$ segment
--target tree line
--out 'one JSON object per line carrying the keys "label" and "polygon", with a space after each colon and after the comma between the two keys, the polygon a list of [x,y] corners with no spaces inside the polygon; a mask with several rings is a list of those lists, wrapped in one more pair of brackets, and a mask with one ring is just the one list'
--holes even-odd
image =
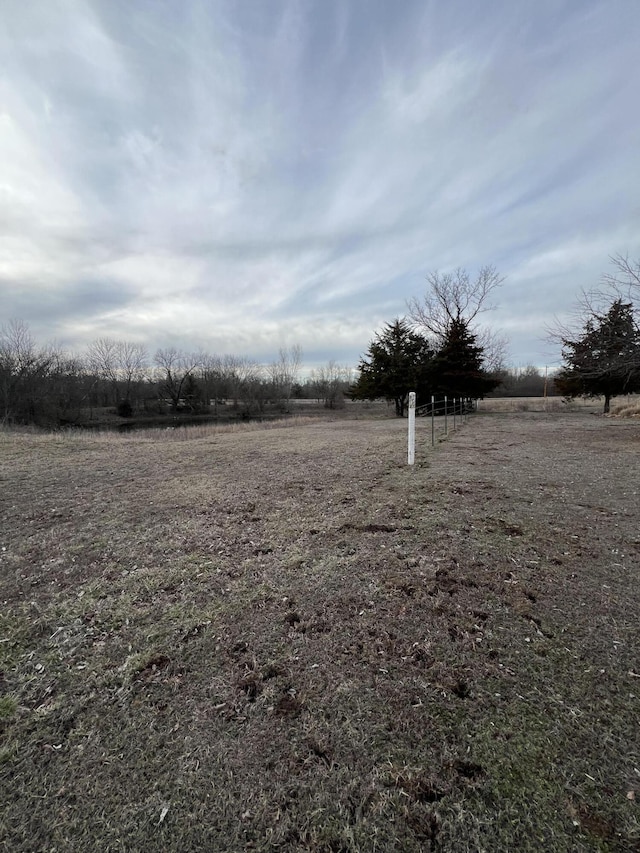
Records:
{"label": "tree line", "polygon": [[282,347],[273,363],[263,365],[246,356],[216,355],[201,351],[189,352],[172,347],[160,348],[150,357],[144,345],[106,337],[97,339],[81,354],[71,354],[53,345],[40,346],[23,321],[12,321],[0,331],[0,422],[52,426],[80,424],[93,421],[106,411],[128,418],[138,415],[153,417],[163,415],[217,413],[231,409],[241,416],[261,414],[269,407],[284,411],[292,398],[310,397],[330,408],[342,406],[345,392],[353,381],[353,370],[333,361],[312,371],[304,380],[300,380],[302,353],[300,346]]}
{"label": "tree line", "polygon": [[613,272],[605,275],[599,289],[582,293],[573,325],[556,325],[547,333],[550,340],[561,345],[563,363],[549,384],[536,367],[508,371],[504,366],[507,341],[480,321],[503,280],[493,266],[482,267],[473,279],[462,267],[449,273],[430,272],[424,296],[409,301],[407,316],[388,322],[374,338],[359,363],[355,378],[350,368],[331,361],[300,381],[302,351],[298,345],[281,348],[276,360],[265,366],[247,357],[182,351],[173,347],[159,348],[151,358],[143,345],[110,338],[97,339],[81,354],[70,354],[53,345],[39,346],[25,323],[16,320],[0,330],[0,422],[48,425],[73,424],[92,419],[97,411],[108,409],[122,416],[217,412],[219,406],[229,404],[243,415],[261,413],[271,405],[285,410],[292,398],[315,398],[329,408],[341,407],[346,399],[387,399],[400,417],[406,413],[409,391],[417,391],[419,404],[444,397],[482,398],[499,388],[508,396],[557,392],[567,397],[604,397],[604,411],[608,413],[612,397],[640,392],[640,316],[632,301],[640,292],[640,262],[618,254],[612,258]]}

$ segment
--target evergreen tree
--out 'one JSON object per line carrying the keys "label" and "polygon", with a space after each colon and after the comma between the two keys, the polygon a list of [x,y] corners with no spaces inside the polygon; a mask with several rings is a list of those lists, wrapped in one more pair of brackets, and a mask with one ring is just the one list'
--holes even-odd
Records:
{"label": "evergreen tree", "polygon": [[633,305],[616,299],[605,314],[595,313],[585,322],[583,334],[576,338],[563,337],[563,359],[565,363],[555,380],[556,387],[564,396],[604,397],[604,413],[610,412],[610,398],[640,391],[640,333],[634,320]]}
{"label": "evergreen tree", "polygon": [[475,399],[481,398],[498,386],[500,381],[483,370],[484,348],[478,345],[476,336],[469,331],[468,323],[461,319],[452,319],[444,334],[442,345],[433,361],[431,371],[433,393],[453,397],[461,397]]}
{"label": "evergreen tree", "polygon": [[429,379],[429,369],[433,356],[433,352],[425,338],[412,331],[408,323],[402,319],[396,319],[393,323],[389,323],[370,345],[367,353],[359,362],[359,378],[349,391],[353,399],[367,399],[372,400],[382,398],[394,402],[396,415],[400,417],[405,415],[408,405],[408,396],[411,391],[416,391],[418,395],[426,391]]}

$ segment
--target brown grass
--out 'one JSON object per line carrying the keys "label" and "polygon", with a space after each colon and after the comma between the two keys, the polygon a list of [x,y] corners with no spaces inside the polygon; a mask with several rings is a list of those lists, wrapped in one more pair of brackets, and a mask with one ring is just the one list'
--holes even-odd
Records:
{"label": "brown grass", "polygon": [[580,411],[584,410],[601,412],[603,404],[598,400],[577,398],[573,400],[566,400],[561,397],[492,397],[478,402],[478,411],[500,413],[535,412],[552,412],[556,413]]}
{"label": "brown grass", "polygon": [[636,396],[632,396],[620,399],[611,406],[611,417],[630,418],[640,417],[640,399]]}
{"label": "brown grass", "polygon": [[[525,397],[503,398],[497,397],[479,401],[478,406],[479,411],[498,413],[534,412],[565,413],[581,411],[601,414],[603,410],[603,398],[578,398],[570,400],[560,397]],[[615,398],[611,405],[611,417],[635,417],[640,416],[640,401],[637,396]]]}
{"label": "brown grass", "polygon": [[637,794],[640,783],[638,629],[638,434],[636,424],[575,414],[479,414],[432,452],[428,421],[418,422],[418,465],[406,468],[406,421],[289,423],[286,428],[123,436],[1,434],[0,667],[0,848],[9,851],[241,851],[591,851],[640,851]]}

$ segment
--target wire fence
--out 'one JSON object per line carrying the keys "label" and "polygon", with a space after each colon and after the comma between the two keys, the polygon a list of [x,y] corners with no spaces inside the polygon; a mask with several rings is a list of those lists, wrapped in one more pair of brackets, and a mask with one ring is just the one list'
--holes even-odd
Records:
{"label": "wire fence", "polygon": [[417,408],[416,415],[430,419],[431,429],[431,445],[434,446],[438,437],[447,436],[450,431],[454,431],[466,421],[467,416],[476,410],[476,401],[470,398],[456,397],[449,398],[445,396],[440,398],[432,397],[430,402]]}
{"label": "wire fence", "polygon": [[413,465],[415,461],[415,417],[425,418],[430,424],[430,440],[431,446],[435,446],[436,442],[448,436],[449,432],[454,431],[462,425],[470,414],[477,410],[477,401],[470,398],[456,397],[438,397],[432,396],[430,402],[417,407],[414,393],[410,393],[409,403],[408,452],[408,464]]}

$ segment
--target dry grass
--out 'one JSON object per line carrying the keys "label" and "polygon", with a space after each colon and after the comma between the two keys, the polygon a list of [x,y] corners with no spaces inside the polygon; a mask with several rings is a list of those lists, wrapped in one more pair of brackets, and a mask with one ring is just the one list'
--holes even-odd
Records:
{"label": "dry grass", "polygon": [[[551,413],[574,412],[580,411],[601,414],[603,409],[603,398],[578,398],[571,400],[559,397],[519,397],[515,398],[489,398],[478,402],[479,411],[499,413],[534,412],[547,412]],[[636,417],[640,415],[640,401],[637,396],[619,398],[611,404],[611,417]]]}
{"label": "dry grass", "polygon": [[587,400],[580,398],[573,400],[566,400],[560,397],[514,397],[508,398],[492,397],[478,402],[479,411],[500,413],[533,412],[557,412],[555,413],[589,410],[598,411],[602,410],[602,404],[597,400]]}
{"label": "dry grass", "polygon": [[[212,422],[184,425],[178,423],[176,426],[140,428],[124,434],[116,430],[108,428],[101,430],[73,429],[64,429],[53,432],[30,427],[11,428],[7,427],[0,428],[0,437],[29,436],[32,441],[41,446],[45,446],[54,444],[72,446],[96,444],[119,446],[124,440],[129,443],[150,442],[165,444],[169,442],[204,439],[219,435],[238,433],[242,434],[273,429],[294,428],[320,422],[322,419],[316,417],[312,418],[300,415],[266,420],[253,420],[219,424]],[[324,420],[334,420],[327,416]]]}
{"label": "dry grass", "polygon": [[636,793],[640,787],[638,629],[638,434],[634,424],[576,414],[479,415],[432,453],[428,423],[419,423],[418,465],[406,468],[406,424],[395,420],[296,424],[286,428],[123,436],[0,434],[1,491],[0,752],[0,848],[9,851],[397,851],[640,851]]}
{"label": "dry grass", "polygon": [[640,398],[637,396],[629,396],[631,397],[621,399],[616,403],[611,406],[611,417],[630,418],[640,417]]}

